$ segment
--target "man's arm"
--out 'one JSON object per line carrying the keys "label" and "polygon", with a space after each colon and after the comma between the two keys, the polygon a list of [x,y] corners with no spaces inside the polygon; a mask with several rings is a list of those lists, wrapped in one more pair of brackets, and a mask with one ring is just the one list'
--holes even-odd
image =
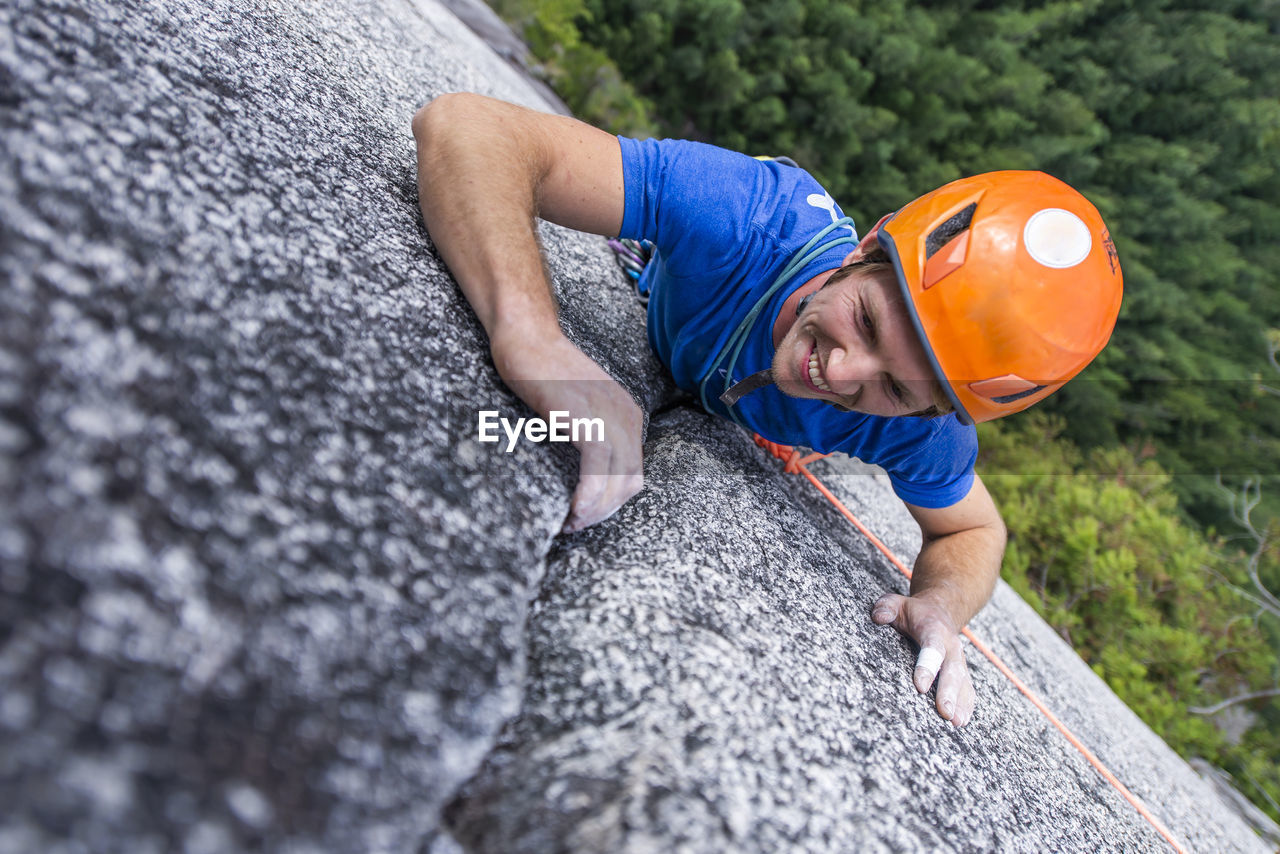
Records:
{"label": "man's arm", "polygon": [[544,114],[473,94],[442,95],[414,116],[413,129],[417,145],[420,204],[431,237],[487,332],[496,369],[509,387],[545,419],[552,410],[568,411],[571,417],[599,417],[605,421],[605,441],[577,443],[581,455],[580,474],[564,529],[580,530],[612,514],[642,487],[641,436],[643,416],[630,394],[562,335],[536,235],[535,216],[575,229],[613,235],[620,230],[625,204],[620,146],[615,137],[570,118]]}
{"label": "man's arm", "polygon": [[931,509],[907,505],[922,530],[924,542],[913,569],[909,598],[891,593],[879,599],[873,609],[873,621],[882,624],[892,623],[898,630],[914,639],[922,647],[913,680],[919,693],[927,692],[938,675],[937,706],[940,715],[958,727],[964,725],[972,715],[975,697],[960,642],[959,632],[988,601],[998,578],[1007,537],[1005,526],[981,479],[975,476],[973,485],[964,499],[948,508]]}

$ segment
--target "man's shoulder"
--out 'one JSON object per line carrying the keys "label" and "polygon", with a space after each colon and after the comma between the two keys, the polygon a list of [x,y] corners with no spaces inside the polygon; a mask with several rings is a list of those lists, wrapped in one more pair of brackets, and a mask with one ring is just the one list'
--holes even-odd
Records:
{"label": "man's shoulder", "polygon": [[913,417],[877,418],[882,423],[874,432],[871,447],[864,447],[865,456],[859,455],[865,461],[874,462],[886,469],[896,492],[904,501],[922,507],[949,506],[965,494],[971,481],[978,448],[976,432],[972,426],[962,424],[952,415],[929,419]]}
{"label": "man's shoulder", "polygon": [[748,219],[753,226],[764,230],[775,238],[786,239],[793,234],[821,228],[844,215],[830,194],[809,172],[789,159],[752,156],[700,141],[677,139],[653,139],[637,140],[619,136],[623,148],[624,168],[628,182],[642,181],[647,191],[658,192],[666,203],[697,208],[700,214],[730,213]]}

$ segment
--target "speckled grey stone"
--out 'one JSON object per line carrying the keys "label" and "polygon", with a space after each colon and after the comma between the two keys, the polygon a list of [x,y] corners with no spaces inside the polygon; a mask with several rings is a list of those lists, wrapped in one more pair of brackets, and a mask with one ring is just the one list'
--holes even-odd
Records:
{"label": "speckled grey stone", "polygon": [[[439,805],[475,770],[503,720],[516,711],[524,668],[522,626],[573,478],[563,454],[492,462],[482,471],[455,457],[461,413],[484,401],[519,409],[492,372],[479,327],[427,241],[417,208],[411,114],[434,94],[461,87],[534,103],[520,79],[435,3],[43,2],[6,3],[0,11],[0,335],[0,552],[3,556],[0,667],[0,850],[413,850],[436,828]],[[652,402],[668,388],[645,344],[642,321],[600,240],[550,231],[551,263],[572,324],[609,329],[609,363]]]}
{"label": "speckled grey stone", "polygon": [[[457,838],[473,850],[491,852],[599,851],[622,852],[1037,851],[1161,850],[1163,840],[985,658],[967,647],[980,705],[971,724],[957,732],[908,683],[915,651],[891,629],[870,623],[871,605],[884,590],[905,590],[906,579],[799,477],[776,477],[778,466],[733,429],[687,409],[655,419],[648,446],[646,491],[616,518],[555,548],[529,622],[530,666],[522,712],[504,732],[499,747],[446,813]],[[1192,851],[1265,850],[1182,761],[1145,727],[1026,605],[1004,586],[974,627],[1156,813]],[[881,479],[833,459],[812,466],[862,520],[872,521],[908,562],[919,546],[908,518]]]}
{"label": "speckled grey stone", "polygon": [[[344,0],[314,5],[265,0],[12,0],[0,7],[0,809],[0,852],[708,851],[1157,850],[1159,838],[995,672],[970,652],[981,703],[972,726],[955,734],[908,685],[909,644],[866,619],[871,601],[904,580],[819,498],[736,431],[682,405],[644,342],[643,319],[601,240],[546,226],[542,233],[568,333],[632,390],[652,417],[647,490],[610,522],[572,538],[556,538],[576,471],[563,445],[481,456],[468,439],[478,407],[523,411],[494,375],[481,330],[425,235],[417,208],[410,116],[441,92],[471,90],[541,106],[529,84],[434,0]],[[1212,792],[1123,706],[1034,615],[1003,587],[974,625],[1194,850],[1258,850]],[[826,461],[815,466],[894,548],[912,553],[919,535],[880,477]]]}

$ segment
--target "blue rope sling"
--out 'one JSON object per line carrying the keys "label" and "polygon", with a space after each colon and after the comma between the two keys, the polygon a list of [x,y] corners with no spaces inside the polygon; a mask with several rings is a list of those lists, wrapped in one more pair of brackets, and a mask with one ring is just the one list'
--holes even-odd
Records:
{"label": "blue rope sling", "polygon": [[[813,247],[835,230],[844,226],[853,227],[853,220],[846,216],[831,223],[812,238],[794,254],[786,266],[735,329],[699,384],[700,403],[707,410],[707,385],[710,379],[721,370],[727,357],[729,362],[724,375],[724,388],[718,399],[724,402],[733,421],[743,427],[747,428],[732,407],[742,395],[762,386],[766,381],[762,380],[736,393],[732,379],[740,355],[752,327],[770,299],[812,261],[836,246],[859,243],[855,236],[844,236]],[[761,371],[736,384],[741,386],[769,371]]]}

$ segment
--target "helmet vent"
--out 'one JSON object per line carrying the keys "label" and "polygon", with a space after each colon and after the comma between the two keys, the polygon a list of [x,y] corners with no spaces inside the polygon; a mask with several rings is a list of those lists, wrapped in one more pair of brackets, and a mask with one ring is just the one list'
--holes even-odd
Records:
{"label": "helmet vent", "polygon": [[998,396],[992,398],[993,401],[999,404],[1008,404],[1032,395],[1047,387],[1043,385],[1037,385],[1033,387],[1019,392],[1006,395]]}
{"label": "helmet vent", "polygon": [[969,384],[971,391],[998,404],[1009,404],[1035,394],[1047,387],[1043,384],[1038,384],[1014,374],[1009,374]]}
{"label": "helmet vent", "polygon": [[925,255],[926,259],[930,258],[957,235],[969,228],[978,202],[973,202],[943,222],[928,235],[925,242]]}

